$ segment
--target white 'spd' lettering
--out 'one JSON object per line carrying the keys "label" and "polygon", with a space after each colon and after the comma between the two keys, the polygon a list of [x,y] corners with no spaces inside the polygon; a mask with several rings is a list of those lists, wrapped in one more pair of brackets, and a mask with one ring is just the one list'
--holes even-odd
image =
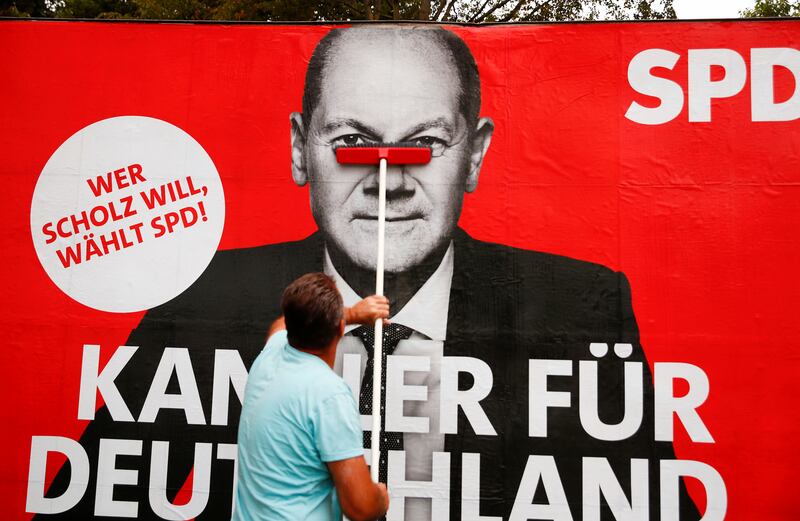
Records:
{"label": "white 'spd' lettering", "polygon": [[[645,125],[659,125],[672,121],[683,112],[685,89],[688,106],[688,122],[712,122],[711,100],[728,98],[738,95],[745,86],[748,74],[748,68],[743,56],[736,51],[724,48],[704,49],[691,49],[687,51],[688,68],[685,84],[653,73],[656,68],[672,71],[683,56],[669,50],[653,48],[644,50],[635,55],[629,63],[627,76],[630,86],[638,93],[658,99],[661,103],[655,107],[647,107],[633,100],[625,114],[626,119]],[[756,122],[794,121],[800,117],[800,51],[792,48],[751,48],[750,53],[750,91],[751,121]],[[794,90],[787,100],[780,101],[775,100],[775,70],[779,67],[786,69],[794,76]],[[721,79],[712,79],[712,68],[719,68],[725,73]]]}

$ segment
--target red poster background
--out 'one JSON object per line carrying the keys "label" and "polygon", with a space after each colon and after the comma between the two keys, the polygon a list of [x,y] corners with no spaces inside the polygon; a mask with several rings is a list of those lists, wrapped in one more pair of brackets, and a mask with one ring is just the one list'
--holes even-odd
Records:
{"label": "red poster background", "polygon": [[[701,367],[709,377],[712,393],[699,411],[716,443],[693,444],[680,428],[674,445],[679,458],[707,462],[722,475],[728,490],[728,520],[787,520],[800,518],[794,487],[799,480],[797,378],[799,367],[800,246],[796,238],[800,215],[800,122],[751,122],[749,78],[740,95],[712,102],[712,123],[688,123],[686,106],[673,122],[647,127],[623,118],[632,100],[655,104],[628,86],[627,65],[643,49],[662,48],[682,55],[675,69],[658,73],[686,87],[688,49],[725,48],[739,52],[748,64],[751,47],[800,47],[800,21],[532,25],[453,28],[474,51],[483,84],[483,114],[493,117],[497,128],[476,192],[467,197],[460,224],[476,238],[594,261],[625,272],[630,280],[641,337],[650,363],[666,361],[687,362]],[[0,473],[0,510],[4,519],[26,519],[25,498],[32,435],[79,437],[87,422],[76,420],[82,344],[100,344],[106,357],[125,340],[142,313],[114,314],[92,310],[68,298],[50,281],[34,253],[29,224],[31,198],[38,175],[51,154],[74,132],[98,120],[121,115],[151,115],[184,129],[202,145],[217,165],[225,190],[227,214],[221,250],[304,238],[316,228],[308,209],[308,192],[291,183],[288,113],[299,109],[307,57],[329,26],[5,21],[0,23],[0,100],[0,173],[4,190],[2,246],[2,407],[6,421],[1,436],[4,453]],[[785,100],[797,87],[790,73],[778,69],[776,98]],[[692,493],[702,505],[702,490],[694,486]]]}

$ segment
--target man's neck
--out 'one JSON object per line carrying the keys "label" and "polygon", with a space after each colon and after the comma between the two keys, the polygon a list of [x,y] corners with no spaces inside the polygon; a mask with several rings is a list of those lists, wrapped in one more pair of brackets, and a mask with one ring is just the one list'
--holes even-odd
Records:
{"label": "man's neck", "polygon": [[[412,269],[401,273],[384,272],[384,295],[390,300],[391,314],[396,315],[419,290],[438,268],[447,249],[448,243],[440,249],[435,251],[430,255],[423,262]],[[365,297],[375,293],[376,273],[374,269],[365,269],[355,265],[335,248],[329,244],[328,249],[331,260],[336,270],[341,276],[359,296]]]}
{"label": "man's neck", "polygon": [[301,347],[296,347],[296,349],[300,351],[311,355],[316,356],[323,360],[332,370],[335,362],[336,354],[336,345],[338,342],[338,337],[333,345],[332,345],[322,349],[309,349]]}

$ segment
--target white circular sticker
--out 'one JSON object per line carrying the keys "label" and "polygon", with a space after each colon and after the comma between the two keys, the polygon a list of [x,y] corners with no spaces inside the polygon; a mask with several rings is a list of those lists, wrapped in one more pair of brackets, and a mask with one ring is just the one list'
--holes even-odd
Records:
{"label": "white circular sticker", "polygon": [[89,307],[109,312],[133,312],[151,308],[170,300],[184,291],[202,274],[216,251],[224,227],[225,205],[222,185],[212,160],[198,142],[178,127],[157,119],[138,116],[123,116],[103,120],[85,127],[66,140],[49,159],[38,179],[31,206],[31,231],[36,252],[47,274],[60,289],[75,300]]}

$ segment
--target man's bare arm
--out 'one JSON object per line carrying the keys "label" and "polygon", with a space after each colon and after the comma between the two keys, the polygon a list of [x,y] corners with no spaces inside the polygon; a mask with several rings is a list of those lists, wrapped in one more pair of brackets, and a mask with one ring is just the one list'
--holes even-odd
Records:
{"label": "man's bare arm", "polygon": [[345,308],[344,313],[344,319],[347,324],[355,324],[372,325],[376,319],[382,318],[386,321],[389,315],[389,301],[385,296],[373,295],[365,298],[350,308]]}
{"label": "man's bare arm", "polygon": [[[329,469],[332,475],[342,509],[347,518],[353,521],[367,521],[379,518],[387,513],[389,502],[388,492],[385,484],[372,482],[369,471],[363,456],[358,456],[353,458],[327,463]],[[389,302],[386,297],[374,295],[362,300],[351,308],[345,308],[344,319],[347,324],[356,324],[371,325],[379,318],[387,319],[389,315]]]}
{"label": "man's bare arm", "polygon": [[[389,315],[389,302],[387,297],[374,295],[366,298],[357,303],[353,307],[344,309],[344,319],[346,324],[357,324],[372,325],[377,318],[382,318],[387,319]],[[283,315],[272,323],[268,331],[267,340],[276,333],[286,329]]]}
{"label": "man's bare arm", "polygon": [[388,492],[385,484],[372,482],[369,471],[363,456],[358,456],[348,459],[326,463],[332,475],[342,509],[347,518],[353,521],[367,521],[376,519],[387,513],[389,502]]}

